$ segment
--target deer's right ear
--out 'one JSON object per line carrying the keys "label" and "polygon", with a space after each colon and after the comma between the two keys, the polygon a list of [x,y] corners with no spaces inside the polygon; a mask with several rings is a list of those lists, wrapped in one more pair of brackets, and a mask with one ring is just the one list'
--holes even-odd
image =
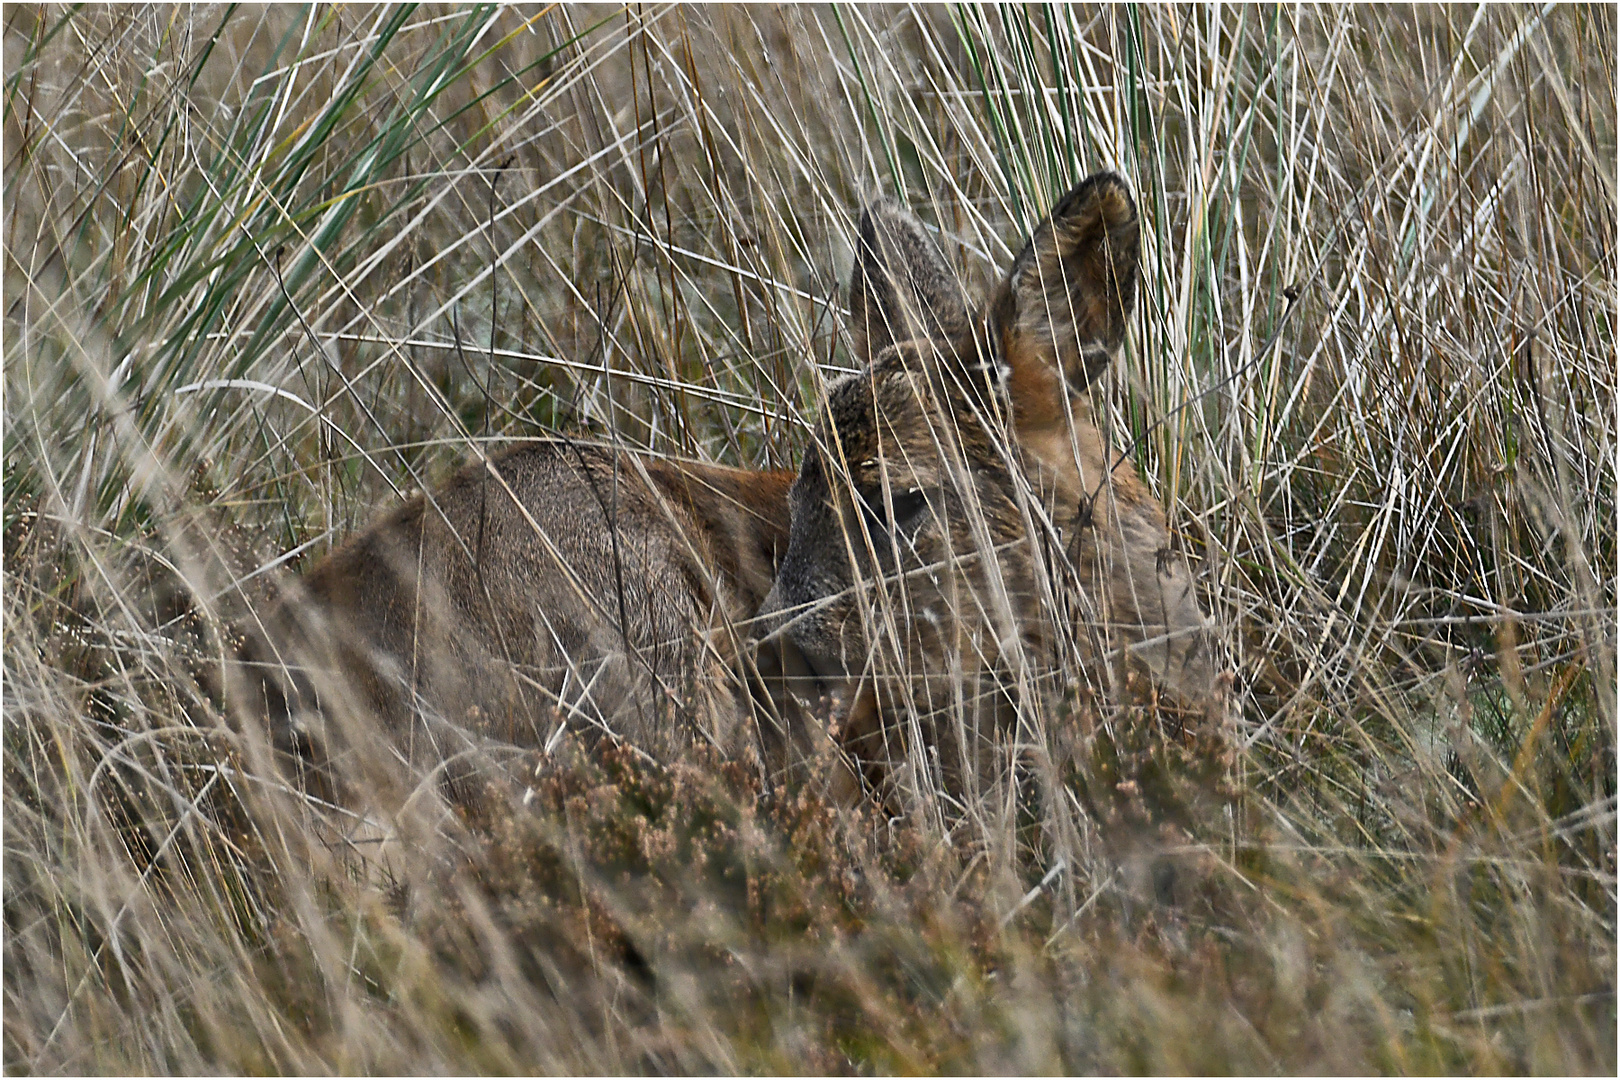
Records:
{"label": "deer's right ear", "polygon": [[889,199],[881,199],[869,205],[862,214],[850,287],[849,303],[856,358],[863,366],[892,344],[913,340],[956,341],[968,328],[968,306],[960,282],[916,217]]}
{"label": "deer's right ear", "polygon": [[1057,202],[1048,218],[1037,227],[991,303],[990,322],[1009,370],[1015,408],[1031,416],[1061,415],[1061,394],[1083,390],[1102,370],[1123,343],[1136,295],[1140,246],[1137,208],[1123,179],[1106,171],[1087,178]]}

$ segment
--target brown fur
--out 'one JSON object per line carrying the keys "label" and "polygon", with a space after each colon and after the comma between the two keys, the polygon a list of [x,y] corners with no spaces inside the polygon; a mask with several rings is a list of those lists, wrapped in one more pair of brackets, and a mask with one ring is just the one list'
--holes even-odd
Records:
{"label": "brown fur", "polygon": [[1105,690],[1123,683],[1117,662],[1127,656],[1193,705],[1209,705],[1222,696],[1189,572],[1172,551],[1163,513],[1131,465],[1105,444],[1082,390],[1123,343],[1137,285],[1137,213],[1123,180],[1101,173],[1060,199],[981,310],[970,310],[951,270],[915,219],[888,202],[867,209],[850,302],[864,371],[831,385],[814,441],[793,489],[791,539],[764,611],[823,678],[841,682],[853,702],[847,735],[890,745],[858,752],[893,761],[897,743],[918,749],[913,730],[933,749],[909,759],[950,776],[983,774],[986,748],[1004,747],[1021,695],[1050,692],[1053,664],[1078,655],[1086,676]]}
{"label": "brown fur", "polygon": [[434,764],[485,739],[544,746],[564,722],[570,729],[619,739],[663,760],[697,737],[737,750],[744,710],[742,641],[786,544],[786,495],[793,475],[655,459],[560,439],[531,444],[465,468],[429,496],[418,495],[330,554],[292,586],[254,651],[266,704],[286,744],[315,743],[327,754],[342,744],[366,754],[337,729],[341,717],[382,716],[410,761]]}
{"label": "brown fur", "polygon": [[792,674],[801,649],[815,678],[855,703],[838,719],[860,757],[893,761],[901,718],[918,717],[945,773],[978,773],[979,748],[1002,745],[1019,693],[1050,689],[1050,659],[1078,655],[1087,678],[1115,687],[1124,655],[1196,705],[1220,696],[1189,572],[1171,553],[1163,514],[1128,462],[1119,463],[1093,422],[1083,389],[1122,344],[1136,288],[1137,214],[1122,180],[1106,174],[1088,180],[1062,199],[982,307],[976,310],[918,222],[895,204],[877,203],[863,217],[850,303],[863,372],[830,387],[815,440],[797,477],[662,460],[565,440],[538,442],[466,468],[431,494],[414,498],[328,556],[292,587],[249,653],[258,674],[247,684],[269,712],[286,746],[378,752],[341,731],[343,717],[384,717],[404,757],[419,764],[439,763],[484,740],[543,746],[564,728],[623,741],[664,760],[699,738],[733,752],[745,737],[754,612],[784,631],[757,657],[763,675]]}

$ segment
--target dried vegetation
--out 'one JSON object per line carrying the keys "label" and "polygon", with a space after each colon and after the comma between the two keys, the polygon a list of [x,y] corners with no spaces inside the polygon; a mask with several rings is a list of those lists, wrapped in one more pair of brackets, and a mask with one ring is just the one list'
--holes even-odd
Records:
{"label": "dried vegetation", "polygon": [[[547,8],[536,13],[430,8],[8,7],[4,14],[4,1065],[9,1072],[966,1071],[1615,1072],[1616,26],[1613,8],[1476,8]],[[369,789],[357,763],[328,800],[283,772],[214,674],[277,583],[404,492],[443,477],[477,445],[558,432],[739,466],[792,466],[827,380],[849,365],[841,304],[856,209],[872,193],[898,195],[938,228],[969,280],[986,275],[1072,181],[1105,166],[1132,178],[1144,215],[1144,291],[1128,354],[1094,394],[1101,415],[1166,505],[1243,688],[1237,745],[1183,729],[1149,705],[1050,712],[1017,805],[840,809],[823,761],[786,786],[712,756],[660,767],[624,750],[491,753],[414,776],[405,800]]]}

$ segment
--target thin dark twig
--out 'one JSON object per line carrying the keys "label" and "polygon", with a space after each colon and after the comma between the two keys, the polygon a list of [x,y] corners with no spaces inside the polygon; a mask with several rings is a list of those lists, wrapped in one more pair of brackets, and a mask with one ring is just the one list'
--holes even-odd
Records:
{"label": "thin dark twig", "polygon": [[1097,486],[1086,500],[1088,505],[1094,503],[1111,474],[1132,455],[1148,435],[1182,411],[1229,385],[1267,358],[1280,341],[1289,318],[1298,305],[1301,292],[1299,286],[1290,286],[1286,294],[1288,303],[1270,337],[1252,358],[1215,383],[1181,402],[1153,421],[1127,444],[1113,463],[1104,473]]}
{"label": "thin dark twig", "polygon": [[[315,350],[344,385],[345,390],[373,426],[386,435],[387,430],[334,359],[328,354],[299,307],[294,302],[282,276],[279,261],[283,249],[278,247],[274,259],[266,258],[284,299],[297,318],[299,323]],[[407,460],[401,454],[401,464],[415,485],[420,488],[425,485]],[[398,486],[380,467],[378,471],[397,495],[403,495]]]}
{"label": "thin dark twig", "polygon": [[[1267,359],[1280,342],[1284,331],[1304,292],[1320,277],[1332,244],[1324,246],[1310,273],[1301,281],[1284,289],[1287,305],[1268,339],[1252,358],[1210,386],[1180,403],[1152,422],[1127,444],[1113,464],[1103,474],[1096,487],[1080,509],[1083,515],[1093,504],[1113,472],[1131,456],[1146,437],[1177,414],[1219,390],[1223,389]],[[1330,235],[1338,236],[1360,207],[1371,188],[1370,178],[1350,201],[1330,231]]]}

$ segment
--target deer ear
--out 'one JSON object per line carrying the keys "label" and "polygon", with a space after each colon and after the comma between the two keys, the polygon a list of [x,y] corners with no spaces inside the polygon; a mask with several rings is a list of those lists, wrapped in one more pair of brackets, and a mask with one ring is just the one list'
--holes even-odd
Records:
{"label": "deer ear", "polygon": [[892,344],[927,338],[940,343],[957,340],[969,326],[967,303],[960,282],[916,217],[889,199],[881,199],[869,205],[862,214],[850,287],[849,304],[856,356],[860,363],[867,364]]}
{"label": "deer ear", "polygon": [[1043,415],[1063,408],[1056,394],[1081,390],[1097,377],[1122,345],[1135,299],[1139,258],[1138,214],[1126,183],[1115,173],[1099,173],[1082,182],[1063,197],[1037,229],[998,289],[990,309],[991,332],[999,336],[1002,355],[1010,371],[1010,391],[1019,410]]}

